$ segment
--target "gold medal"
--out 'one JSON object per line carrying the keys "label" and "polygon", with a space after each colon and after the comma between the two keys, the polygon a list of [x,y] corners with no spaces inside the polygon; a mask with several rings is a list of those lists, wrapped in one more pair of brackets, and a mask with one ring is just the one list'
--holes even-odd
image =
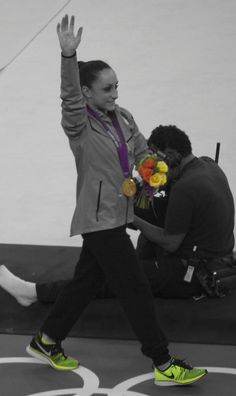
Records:
{"label": "gold medal", "polygon": [[133,197],[136,193],[137,190],[135,181],[131,178],[125,178],[125,179],[122,184],[122,191],[125,196],[129,197]]}

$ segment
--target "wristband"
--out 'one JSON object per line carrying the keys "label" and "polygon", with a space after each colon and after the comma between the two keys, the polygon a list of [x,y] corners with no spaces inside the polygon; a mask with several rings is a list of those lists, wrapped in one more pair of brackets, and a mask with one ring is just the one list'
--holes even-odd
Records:
{"label": "wristband", "polygon": [[73,58],[76,54],[76,52],[73,52],[75,53],[69,56],[63,55],[63,53],[61,53],[62,57],[65,58]]}

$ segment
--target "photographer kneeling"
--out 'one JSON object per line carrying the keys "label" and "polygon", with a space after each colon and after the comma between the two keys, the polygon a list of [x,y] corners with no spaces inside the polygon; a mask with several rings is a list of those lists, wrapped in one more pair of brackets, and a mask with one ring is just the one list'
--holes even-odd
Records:
{"label": "photographer kneeling", "polygon": [[[191,142],[186,134],[175,126],[160,126],[154,129],[148,141],[149,145],[154,152],[162,151],[165,155],[165,160],[168,164],[169,195],[163,228],[143,219],[144,210],[135,209],[136,214],[134,224],[141,232],[138,242],[137,251],[140,259],[143,263],[155,296],[170,298],[174,297],[179,298],[199,297],[203,295],[220,295],[228,290],[219,290],[219,279],[217,282],[217,271],[230,267],[236,288],[236,279],[235,258],[232,253],[234,246],[234,200],[225,174],[215,161],[207,157],[198,158],[192,154]],[[158,219],[158,199],[154,199],[154,209]]]}

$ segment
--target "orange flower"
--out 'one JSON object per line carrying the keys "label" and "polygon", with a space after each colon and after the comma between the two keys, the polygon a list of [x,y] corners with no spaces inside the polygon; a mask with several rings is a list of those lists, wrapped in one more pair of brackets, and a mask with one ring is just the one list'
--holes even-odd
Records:
{"label": "orange flower", "polygon": [[155,164],[156,161],[152,158],[149,158],[143,161],[145,162],[142,163],[142,167],[143,166],[146,168],[153,168]]}
{"label": "orange flower", "polygon": [[144,167],[145,166],[141,165],[140,166],[138,169],[139,174],[141,175],[144,180],[144,181],[149,182],[149,180],[152,174],[152,169]]}

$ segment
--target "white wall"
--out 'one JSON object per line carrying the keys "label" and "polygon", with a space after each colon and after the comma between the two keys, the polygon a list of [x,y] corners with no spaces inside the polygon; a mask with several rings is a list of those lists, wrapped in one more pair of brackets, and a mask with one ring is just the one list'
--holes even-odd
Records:
{"label": "white wall", "polygon": [[[83,60],[100,58],[108,61],[118,74],[120,98],[118,102],[131,111],[146,137],[157,124],[176,124],[189,134],[196,155],[209,155],[214,157],[216,142],[221,142],[220,164],[226,173],[236,198],[236,174],[235,165],[236,139],[235,135],[236,113],[236,56],[235,52],[236,32],[236,0],[70,0],[40,0],[0,1],[0,69],[0,118],[0,243],[63,245],[77,245],[81,243],[80,237],[69,238],[69,227],[75,203],[75,186],[76,174],[73,158],[60,125],[59,75],[60,63],[60,51],[56,34],[56,24],[65,13],[76,15],[78,25],[84,25],[84,32],[79,54]],[[135,242],[137,233],[131,233]]]}

